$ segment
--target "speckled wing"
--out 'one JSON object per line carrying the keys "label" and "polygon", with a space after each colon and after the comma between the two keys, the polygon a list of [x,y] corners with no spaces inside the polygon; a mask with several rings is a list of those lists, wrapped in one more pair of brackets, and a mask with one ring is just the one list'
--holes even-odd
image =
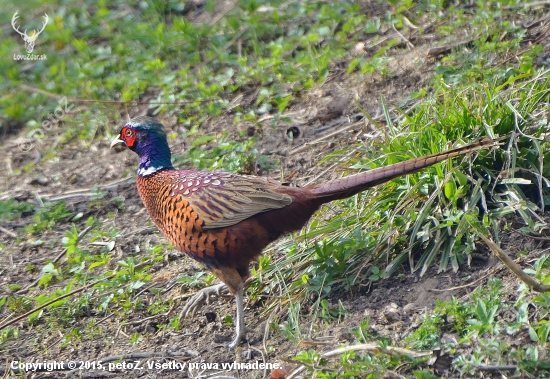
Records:
{"label": "speckled wing", "polygon": [[183,200],[187,200],[204,224],[202,228],[206,230],[230,226],[262,212],[285,207],[292,203],[292,196],[276,192],[279,184],[264,178],[215,172],[179,171],[177,179],[172,185],[171,197],[179,197]]}

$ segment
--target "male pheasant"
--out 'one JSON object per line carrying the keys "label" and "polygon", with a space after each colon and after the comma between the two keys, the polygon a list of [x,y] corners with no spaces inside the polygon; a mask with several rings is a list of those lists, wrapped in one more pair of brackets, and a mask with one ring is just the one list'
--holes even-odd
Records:
{"label": "male pheasant", "polygon": [[[176,170],[171,164],[171,155],[163,125],[151,117],[136,117],[128,122],[121,130],[119,136],[111,142],[111,147],[121,143],[138,154],[137,187],[144,204],[156,225],[175,247],[208,267],[227,287],[236,298],[236,337],[228,346],[233,349],[246,334],[243,305],[243,285],[249,274],[249,265],[268,244],[284,234],[298,230],[303,227],[317,209],[324,203],[352,196],[373,186],[403,175],[414,173],[443,160],[468,153],[493,144],[490,139],[441,153],[413,159],[324,183],[299,188],[286,186],[266,178],[219,172],[208,172],[189,170]],[[206,299],[212,291],[219,293],[222,288],[222,283],[198,293],[188,304],[187,311]]]}

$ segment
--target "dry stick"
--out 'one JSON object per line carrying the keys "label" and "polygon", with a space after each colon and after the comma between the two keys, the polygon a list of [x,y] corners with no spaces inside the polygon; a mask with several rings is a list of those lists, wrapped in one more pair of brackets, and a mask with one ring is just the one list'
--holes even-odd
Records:
{"label": "dry stick", "polygon": [[468,283],[464,285],[453,287],[442,289],[428,289],[428,291],[435,292],[441,292],[452,291],[469,287],[473,286],[487,278],[489,276],[493,274],[496,270],[491,270],[489,273],[478,279],[472,282]]}
{"label": "dry stick", "polygon": [[[504,268],[507,265],[500,264],[499,266],[492,269],[485,275],[482,277],[472,282],[468,283],[464,285],[448,288],[442,289],[428,289],[428,291],[437,292],[453,291],[454,290],[470,287],[477,284],[485,279],[491,275]],[[542,249],[537,255],[539,256],[548,249]],[[542,238],[541,236],[541,239],[546,240],[550,240],[550,238]],[[526,237],[532,237],[534,236],[530,236],[526,235]]]}
{"label": "dry stick", "polygon": [[[431,356],[433,352],[427,352],[421,353],[406,349],[398,347],[390,346],[382,348],[377,344],[368,343],[370,344],[363,344],[353,345],[341,348],[336,349],[322,354],[321,356],[325,358],[331,357],[336,355],[340,355],[346,352],[350,351],[365,350],[370,351],[374,351],[379,350],[388,353],[390,352],[408,356],[410,358],[419,358]],[[302,364],[303,365],[299,367],[294,371],[291,374],[287,379],[291,379],[293,378],[306,368],[306,366]]]}
{"label": "dry stick", "polygon": [[521,7],[525,7],[523,8],[541,5],[546,5],[550,4],[550,1],[548,0],[545,1],[537,1],[521,4],[510,6],[502,6],[501,9],[515,9],[521,6]]}
{"label": "dry stick", "polygon": [[[63,195],[61,195],[53,197],[46,197],[50,201],[56,201],[77,197],[90,197],[98,194],[95,192],[79,192],[79,193]],[[43,198],[46,198],[44,195]]]}
{"label": "dry stick", "polygon": [[218,22],[228,13],[236,7],[237,3],[238,2],[233,2],[227,9],[223,11],[217,16],[209,23],[209,26],[213,26]]}
{"label": "dry stick", "polygon": [[550,237],[539,236],[525,235],[525,237],[530,238],[535,240],[550,241]]}
{"label": "dry stick", "polygon": [[[42,194],[36,193],[34,194],[37,200],[45,199],[51,201],[55,201],[68,198],[83,196],[90,196],[97,195],[97,192],[92,192],[92,188],[82,188],[64,192],[60,194]],[[133,180],[133,178],[125,178],[121,179],[118,179],[112,182],[102,185],[96,187],[100,190],[109,190],[115,188],[120,184],[127,181]]]}
{"label": "dry stick", "polygon": [[436,57],[443,54],[449,54],[452,50],[454,48],[466,45],[471,44],[476,40],[472,39],[469,39],[471,40],[468,40],[449,45],[441,46],[430,48],[430,49],[427,53],[428,58],[429,57]]}
{"label": "dry stick", "polygon": [[0,330],[4,329],[4,328],[17,322],[24,318],[29,316],[34,313],[62,299],[73,295],[93,286],[105,280],[109,280],[116,276],[116,273],[101,279],[79,288],[68,293],[60,296],[45,303],[31,310],[26,313],[15,318],[1,325],[0,326]]}
{"label": "dry stick", "polygon": [[526,274],[519,265],[506,254],[500,247],[490,240],[485,236],[479,232],[479,237],[483,240],[499,259],[519,278],[527,285],[532,289],[538,292],[546,292],[550,291],[550,285],[544,285],[542,284],[532,277]]}
{"label": "dry stick", "polygon": [[137,320],[127,322],[123,325],[130,325],[143,324],[147,321],[163,316],[164,317],[168,317],[170,313],[171,312],[166,312],[168,313],[158,314]]}
{"label": "dry stick", "polygon": [[[100,279],[94,282],[79,288],[68,293],[60,296],[41,305],[28,312],[13,319],[1,325],[0,326],[0,330],[1,330],[8,326],[13,324],[37,311],[38,311],[64,298],[71,296],[95,285],[103,281],[111,279],[117,275],[117,272],[106,277]],[[137,265],[135,265],[134,269],[138,269],[147,265],[151,263],[151,260],[148,260]]]}
{"label": "dry stick", "polygon": [[338,161],[327,168],[313,178],[308,181],[304,186],[306,186],[314,183],[326,173],[331,170],[332,170],[346,161],[348,158],[356,153],[355,151],[350,151],[350,152],[343,155],[342,155]]}
{"label": "dry stick", "polygon": [[362,124],[364,124],[364,120],[359,121],[337,130],[333,132],[316,139],[310,142],[306,143],[299,147],[289,152],[289,156],[292,155],[296,154],[308,148],[312,145],[329,138],[337,134]]}
{"label": "dry stick", "polygon": [[493,366],[482,365],[476,365],[475,367],[481,371],[495,372],[496,371],[514,371],[518,369],[518,367],[514,365]]}
{"label": "dry stick", "polygon": [[[532,44],[527,44],[529,45],[525,48],[524,48],[514,55],[503,62],[500,64],[505,65],[515,59],[517,60],[519,56],[520,56],[527,52],[532,50]],[[546,34],[548,33],[548,30],[541,34],[534,43],[538,43],[541,42],[543,38],[544,39]],[[535,27],[538,21],[544,22],[547,17],[545,17],[540,20],[538,20],[534,23],[527,27],[527,29],[530,29],[531,25],[535,25]]]}
{"label": "dry stick", "polygon": [[125,238],[132,235],[137,234],[143,235],[148,234],[152,234],[157,231],[158,231],[158,228],[154,227],[143,227],[145,228],[138,229],[128,232],[124,234],[117,238]]}
{"label": "dry stick", "polygon": [[17,234],[16,234],[13,232],[1,226],[0,227],[0,231],[4,233],[13,238],[17,238]]}
{"label": "dry stick", "polygon": [[392,27],[393,29],[398,35],[401,39],[407,46],[410,49],[414,48],[415,46],[405,37],[396,29],[394,24],[392,22]]}
{"label": "dry stick", "polygon": [[[450,45],[435,47],[430,49],[427,54],[428,57],[436,57],[443,54],[449,54],[453,48],[473,43],[476,39],[471,39],[466,41],[461,42]],[[546,16],[538,20],[523,28],[528,30],[541,24],[549,17]],[[503,62],[504,64],[531,50],[532,49],[531,45],[526,48],[522,49],[519,53],[508,59]],[[530,6],[536,3],[530,3],[526,5]],[[506,6],[501,8],[506,9]],[[509,7],[514,8],[515,6]],[[542,35],[546,34],[546,32]]]}
{"label": "dry stick", "polygon": [[114,313],[110,313],[110,314],[106,316],[102,319],[95,323],[94,326],[97,327],[97,326],[105,321],[111,317],[114,316]]}
{"label": "dry stick", "polygon": [[266,379],[267,379],[267,365],[265,365],[266,361],[266,356],[263,351],[262,351],[259,349],[252,346],[249,347],[253,350],[255,350],[261,354],[263,363],[264,363],[263,377],[261,378]]}

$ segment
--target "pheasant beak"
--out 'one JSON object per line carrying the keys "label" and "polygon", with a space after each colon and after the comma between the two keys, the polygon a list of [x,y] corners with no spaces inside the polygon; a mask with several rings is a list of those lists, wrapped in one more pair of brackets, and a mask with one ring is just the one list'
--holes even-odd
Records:
{"label": "pheasant beak", "polygon": [[125,145],[125,141],[120,139],[121,138],[117,137],[111,142],[110,146],[111,150],[114,146],[121,144]]}

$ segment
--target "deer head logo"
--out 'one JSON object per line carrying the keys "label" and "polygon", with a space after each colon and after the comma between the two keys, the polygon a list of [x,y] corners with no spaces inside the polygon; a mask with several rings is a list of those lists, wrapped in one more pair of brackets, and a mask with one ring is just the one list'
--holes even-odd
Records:
{"label": "deer head logo", "polygon": [[26,29],[24,33],[20,32],[18,27],[16,23],[18,16],[18,11],[16,11],[12,18],[11,23],[13,28],[17,33],[21,35],[25,43],[25,48],[28,53],[32,53],[33,51],[36,39],[45,28],[49,20],[48,14],[44,14],[44,19],[42,28],[38,31],[39,30],[32,30],[30,37],[27,33]]}

